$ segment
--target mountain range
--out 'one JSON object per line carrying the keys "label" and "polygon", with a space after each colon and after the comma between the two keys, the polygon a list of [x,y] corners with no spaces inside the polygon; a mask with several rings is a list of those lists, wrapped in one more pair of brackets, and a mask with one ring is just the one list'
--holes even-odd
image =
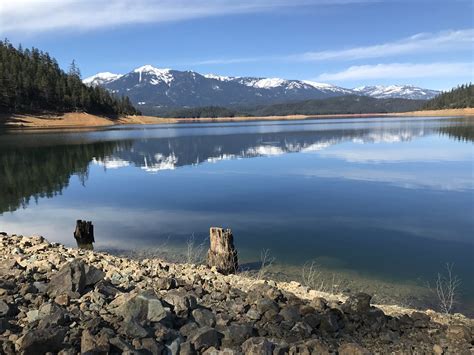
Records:
{"label": "mountain range", "polygon": [[202,74],[192,71],[183,71],[156,68],[150,65],[146,65],[135,69],[126,74],[115,74],[108,72],[99,73],[83,80],[86,85],[103,87],[115,94],[128,96],[132,102],[145,114],[155,114],[179,108],[207,106],[240,107],[259,106],[315,99],[322,99],[340,96],[351,95],[369,96],[375,98],[431,99],[440,92],[407,85],[375,86],[368,86],[351,89],[344,88],[328,84],[302,80],[290,80],[277,78],[237,77],[221,76],[213,74]]}

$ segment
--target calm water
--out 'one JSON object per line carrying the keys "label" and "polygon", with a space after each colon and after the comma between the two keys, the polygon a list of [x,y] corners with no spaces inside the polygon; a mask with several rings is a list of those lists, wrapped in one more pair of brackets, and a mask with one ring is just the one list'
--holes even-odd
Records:
{"label": "calm water", "polygon": [[76,218],[94,221],[98,248],[135,249],[160,245],[164,242],[181,247],[193,233],[197,239],[206,237],[210,226],[226,226],[233,229],[241,260],[249,262],[258,260],[262,248],[269,248],[280,264],[292,266],[314,259],[327,269],[354,271],[365,277],[396,282],[417,282],[430,279],[448,262],[454,262],[456,272],[463,281],[464,298],[474,299],[473,262],[474,245],[473,120],[402,118],[332,120],[122,127],[78,132],[0,133],[0,230],[25,234],[42,234],[50,240],[74,245],[72,235]]}

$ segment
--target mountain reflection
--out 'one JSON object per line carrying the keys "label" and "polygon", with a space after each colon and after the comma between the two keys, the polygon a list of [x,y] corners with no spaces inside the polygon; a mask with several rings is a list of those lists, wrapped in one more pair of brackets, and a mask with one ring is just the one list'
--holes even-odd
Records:
{"label": "mountain reflection", "polygon": [[347,141],[358,143],[401,142],[425,135],[427,131],[423,128],[408,130],[378,130],[369,129],[351,130],[306,131],[248,134],[239,134],[196,136],[183,136],[142,140],[134,141],[131,149],[118,152],[104,158],[95,160],[94,163],[112,169],[133,165],[149,172],[155,173],[162,170],[172,170],[179,167],[191,165],[196,165],[206,162],[217,162],[223,160],[237,159],[279,155],[287,153],[318,151],[333,145]]}
{"label": "mountain reflection", "polygon": [[391,124],[380,123],[351,127],[345,124],[332,124],[322,128],[309,125],[277,126],[254,126],[251,130],[242,132],[234,129],[219,131],[220,127],[188,128],[181,130],[176,128],[156,130],[150,129],[140,130],[134,129],[70,134],[4,135],[0,144],[0,213],[11,211],[27,206],[31,199],[37,200],[42,197],[52,197],[66,189],[72,175],[78,175],[82,182],[86,182],[90,164],[104,166],[105,169],[116,169],[130,167],[137,167],[151,173],[204,163],[227,160],[279,155],[289,153],[319,151],[334,145],[346,142],[358,143],[401,142],[441,132],[457,139],[472,140],[472,126],[463,127],[451,126],[441,128],[428,124]]}

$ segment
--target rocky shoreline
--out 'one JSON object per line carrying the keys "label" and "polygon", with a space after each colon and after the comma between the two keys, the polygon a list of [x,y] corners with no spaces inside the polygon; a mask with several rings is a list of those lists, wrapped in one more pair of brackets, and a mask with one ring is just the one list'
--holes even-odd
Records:
{"label": "rocky shoreline", "polygon": [[289,283],[259,280],[238,275],[224,275],[202,265],[175,264],[156,259],[134,260],[91,251],[67,248],[57,243],[50,243],[40,236],[25,237],[0,233],[0,354],[107,354],[321,354],[331,353],[346,354],[396,353],[474,354],[474,321],[461,315],[447,316],[431,311],[421,312],[394,306],[375,306],[370,304],[371,296],[361,293],[346,297],[318,292],[307,288],[295,282]]}

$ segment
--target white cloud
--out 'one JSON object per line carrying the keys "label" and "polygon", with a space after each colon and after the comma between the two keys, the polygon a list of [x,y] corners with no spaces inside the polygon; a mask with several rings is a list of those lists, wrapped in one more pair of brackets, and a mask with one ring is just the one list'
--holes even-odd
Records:
{"label": "white cloud", "polygon": [[437,62],[433,63],[414,64],[412,63],[395,63],[368,65],[352,66],[342,71],[331,73],[323,73],[313,80],[332,81],[343,81],[358,80],[381,79],[422,78],[436,77],[437,78],[462,78],[468,81],[473,78],[473,64],[469,62]]}
{"label": "white cloud", "polygon": [[436,33],[420,33],[399,40],[376,45],[362,46],[345,49],[316,51],[289,55],[275,56],[246,57],[228,58],[218,58],[199,61],[193,64],[197,65],[228,64],[269,61],[308,62],[337,60],[342,61],[376,58],[399,56],[399,55],[421,53],[431,53],[458,50],[470,50],[474,43],[474,29],[462,29],[458,30],[443,31]]}
{"label": "white cloud", "polygon": [[319,51],[315,52],[310,52],[287,57],[297,61],[317,61],[340,60],[351,60],[385,57],[407,54],[411,54],[423,52],[438,52],[457,49],[471,49],[474,42],[474,29],[464,29],[466,30],[449,31],[445,31],[437,33],[420,33],[397,41],[389,42],[382,44],[356,47],[348,49]]}
{"label": "white cloud", "polygon": [[294,6],[340,4],[359,2],[372,2],[376,0],[238,0],[100,0],[2,0],[0,6],[0,33],[23,32],[37,33],[44,31],[61,29],[78,30],[86,30],[130,24],[170,22],[211,16],[262,11],[270,11],[276,8]]}

